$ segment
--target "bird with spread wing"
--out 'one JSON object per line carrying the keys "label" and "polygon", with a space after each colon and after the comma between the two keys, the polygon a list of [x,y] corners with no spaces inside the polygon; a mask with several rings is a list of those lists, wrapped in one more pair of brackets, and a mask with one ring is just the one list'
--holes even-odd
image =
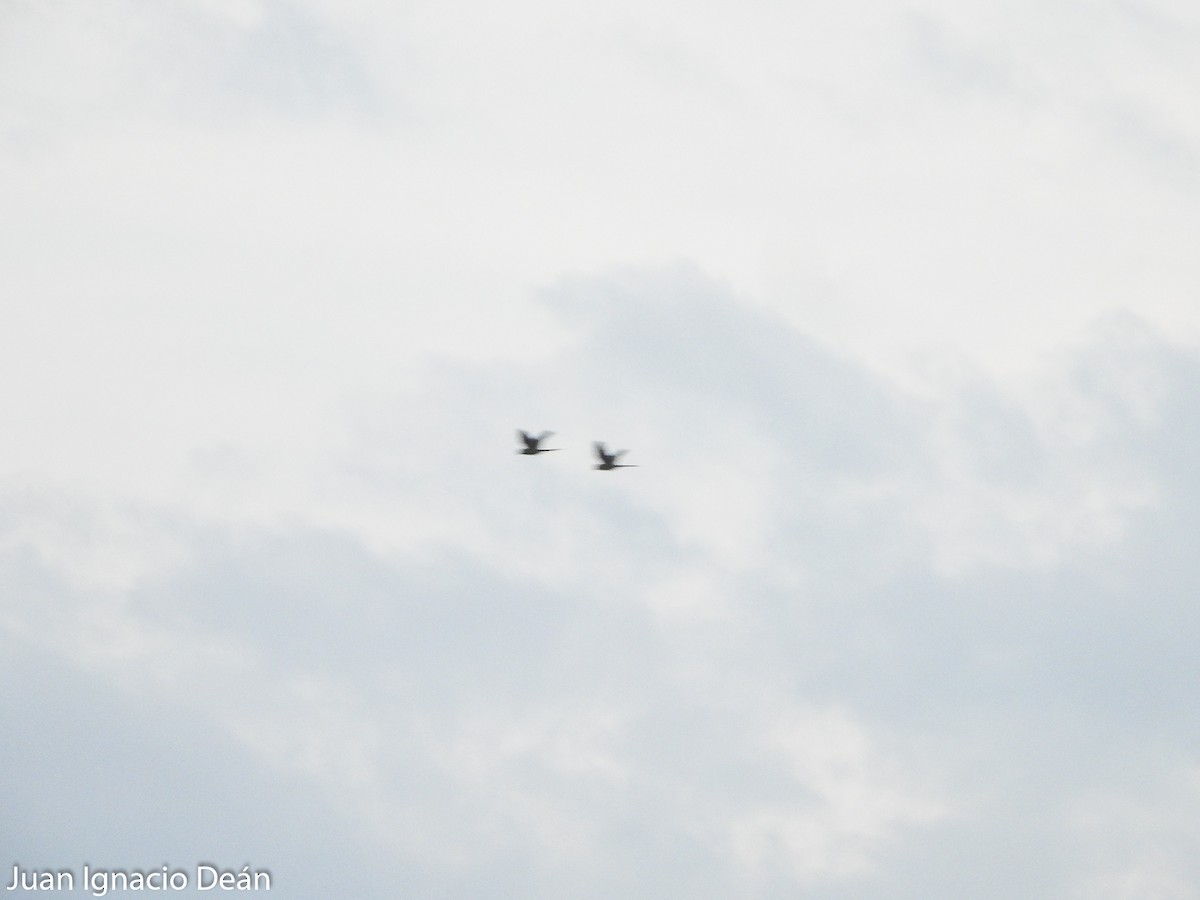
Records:
{"label": "bird with spread wing", "polygon": [[554,432],[546,431],[535,437],[522,430],[517,430],[518,438],[524,445],[523,449],[518,449],[516,452],[523,455],[535,455],[541,452],[551,452],[561,448],[545,448],[540,446],[541,442],[553,436]]}
{"label": "bird with spread wing", "polygon": [[637,467],[637,464],[625,464],[617,462],[628,450],[623,450],[612,452],[608,452],[604,443],[598,441],[594,443],[594,449],[601,462],[594,466],[594,469],[601,470],[609,470],[620,467]]}

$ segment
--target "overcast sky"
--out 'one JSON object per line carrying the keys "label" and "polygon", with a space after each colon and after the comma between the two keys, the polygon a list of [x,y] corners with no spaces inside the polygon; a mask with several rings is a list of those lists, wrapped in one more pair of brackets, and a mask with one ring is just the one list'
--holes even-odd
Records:
{"label": "overcast sky", "polygon": [[[0,0],[0,853],[0,878],[23,869],[265,868],[285,898],[792,898],[1142,900],[1200,899],[1200,555],[1200,254],[1200,11],[1185,0],[862,0],[854,3],[519,0],[505,4],[315,0]],[[556,431],[553,454],[517,456],[516,429]],[[632,469],[594,472],[591,441],[628,449]]]}

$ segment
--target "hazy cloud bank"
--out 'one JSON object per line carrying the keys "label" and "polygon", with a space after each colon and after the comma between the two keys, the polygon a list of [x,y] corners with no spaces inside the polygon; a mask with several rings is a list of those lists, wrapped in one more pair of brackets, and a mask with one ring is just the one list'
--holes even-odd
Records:
{"label": "hazy cloud bank", "polygon": [[[1036,402],[1006,394],[977,374],[923,395],[898,387],[686,269],[571,279],[545,292],[571,336],[565,351],[524,363],[432,366],[417,390],[360,396],[346,405],[339,449],[311,461],[309,493],[271,524],[182,507],[156,509],[7,488],[4,631],[22,650],[4,701],[26,725],[8,745],[5,772],[31,786],[14,793],[13,838],[25,861],[74,859],[82,845],[135,864],[211,853],[211,830],[226,812],[239,823],[226,846],[280,872],[312,873],[306,858],[345,852],[371,870],[359,890],[382,895],[397,883],[438,895],[603,896],[634,889],[679,896],[794,896],[796,890],[895,897],[971,895],[1119,896],[1135,887],[1165,897],[1193,882],[1195,826],[1185,809],[1198,772],[1189,686],[1195,675],[1190,430],[1200,358],[1126,322],[1062,364]],[[531,460],[513,454],[512,428],[556,428],[563,452]],[[642,468],[601,474],[589,469],[592,438],[629,446]],[[75,789],[77,831],[53,834],[34,812]],[[42,764],[82,741],[93,747],[63,786]],[[132,547],[127,568],[86,564]]]}

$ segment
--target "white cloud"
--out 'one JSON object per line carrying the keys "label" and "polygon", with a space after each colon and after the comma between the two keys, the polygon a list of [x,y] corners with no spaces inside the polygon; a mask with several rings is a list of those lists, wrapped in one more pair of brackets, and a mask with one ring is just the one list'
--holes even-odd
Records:
{"label": "white cloud", "polygon": [[[257,525],[239,505],[196,507],[187,493],[151,517],[124,519],[102,498],[53,505],[28,492],[4,531],[9,582],[23,587],[3,616],[6,633],[142,705],[187,711],[277,777],[294,779],[390,848],[405,879],[464,884],[487,878],[537,896],[522,868],[558,891],[576,869],[589,871],[591,897],[624,883],[680,877],[675,856],[628,850],[654,833],[704,856],[710,894],[784,895],[806,885],[840,890],[894,880],[891,896],[904,896],[905,866],[959,829],[962,866],[990,831],[1007,836],[1027,816],[1065,817],[1107,778],[1105,760],[1062,768],[1103,733],[1144,766],[1159,758],[1140,730],[1152,727],[1185,753],[1187,691],[1161,692],[1190,646],[1190,620],[1178,608],[1191,568],[1172,560],[1145,597],[1133,581],[1155,544],[1156,517],[1177,502],[1180,475],[1135,451],[1169,425],[1196,362],[1150,335],[1103,338],[1056,382],[1055,404],[1070,396],[1076,421],[1065,429],[1030,402],[971,379],[940,405],[917,399],[738,302],[693,272],[675,270],[572,283],[548,292],[554,303],[601,314],[569,323],[577,338],[569,352],[524,362],[440,365],[411,387],[344,407],[337,451],[316,456],[298,518]],[[1118,489],[1130,470],[1156,492],[1112,511],[1122,527],[1079,537],[1007,518],[1009,491],[1055,516],[1088,513],[1092,495],[1047,487],[1074,470],[1094,494]],[[617,403],[643,468],[612,474],[591,471],[586,427]],[[719,506],[707,521],[692,496],[709,478],[723,482],[718,497],[758,496],[735,524],[753,557],[730,553]],[[513,454],[512,424],[557,427],[561,453],[533,460]],[[1041,878],[1080,884],[1125,877],[1082,854]],[[710,450],[764,447],[753,465],[711,470]],[[978,546],[947,569],[944,544],[973,519]],[[90,563],[125,545],[143,561],[98,575]],[[1091,848],[1095,832],[1047,825],[1050,840]],[[1135,778],[1123,784],[1133,803],[1155,803]],[[1030,528],[1028,549],[1011,550],[1011,529]],[[958,529],[926,522],[939,503]],[[1127,384],[1125,394],[1092,385]],[[520,408],[536,395],[536,416]]]}
{"label": "white cloud", "polygon": [[[1020,5],[873,2],[835,9],[772,3],[458,6],[309,2],[9,4],[0,15],[0,258],[9,298],[0,330],[0,499],[0,630],[15,652],[0,704],[31,722],[4,751],[5,847],[58,868],[86,851],[132,867],[211,851],[266,854],[294,897],[332,894],[319,857],[354,860],[354,895],[794,897],[797,890],[882,897],[1187,895],[1192,824],[1172,796],[1196,763],[1193,717],[1196,317],[1194,305],[1196,16],[1178,4]],[[554,429],[561,451],[533,459],[514,454],[513,429]],[[638,469],[593,472],[590,443],[627,447]],[[68,831],[39,810],[74,793]],[[184,781],[197,817],[165,803]],[[81,770],[60,749],[95,738]],[[149,785],[146,806],[132,796],[129,771]],[[243,824],[215,838],[227,810]],[[39,760],[62,761],[61,784]]]}

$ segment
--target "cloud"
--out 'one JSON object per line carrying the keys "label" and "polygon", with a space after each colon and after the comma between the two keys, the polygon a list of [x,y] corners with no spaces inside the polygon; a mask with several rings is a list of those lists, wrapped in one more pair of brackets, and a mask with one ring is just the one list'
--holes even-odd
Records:
{"label": "cloud", "polygon": [[134,0],[114,0],[100,5],[69,3],[51,9],[33,4],[14,4],[5,11],[10,50],[0,80],[10,102],[0,126],[17,147],[60,146],[91,136],[149,125],[246,125],[255,120],[302,121],[377,112],[380,89],[361,54],[332,21],[304,3],[183,3],[169,10]]}
{"label": "cloud", "polygon": [[[160,816],[123,793],[109,766],[137,767],[165,799],[182,764],[193,790],[215,778],[214,817],[235,789],[247,810],[226,846],[306,881],[315,846],[354,846],[367,896],[388,884],[530,896],[601,896],[642,884],[697,896],[788,896],[801,889],[951,897],[979,866],[1002,896],[1016,886],[1066,897],[1090,884],[1186,884],[1184,858],[1134,850],[1103,865],[1092,851],[1110,827],[1085,812],[1106,797],[1156,810],[1156,792],[1190,781],[1191,562],[1186,546],[1190,473],[1168,445],[1185,416],[1198,363],[1192,353],[1128,327],[1102,334],[1063,367],[1035,405],[973,375],[921,398],[733,297],[727,288],[688,268],[570,279],[544,292],[572,336],[564,352],[520,363],[439,364],[418,388],[362,397],[345,408],[341,449],[319,458],[306,516],[265,524],[182,507],[147,513],[97,500],[60,503],[32,488],[4,524],[8,639],[29,645],[45,675],[15,682],[4,702],[42,710],[39,726],[10,748],[7,770],[44,783],[38,747],[74,740],[95,707],[110,744],[95,752],[78,835],[118,822],[97,850],[138,865],[207,853],[205,817],[152,842]],[[1113,527],[1062,533],[1037,516],[1005,518],[1066,480],[1050,519],[1093,516],[1102,497]],[[70,841],[38,829],[27,799],[16,814],[27,859],[62,859]],[[603,474],[590,470],[590,439],[627,440],[643,468]],[[563,452],[532,460],[513,454],[512,427],[555,427]],[[929,510],[977,523],[976,548],[946,566],[946,534]],[[1145,847],[1186,840],[1187,823],[1146,813]],[[123,544],[139,549],[133,563],[109,569],[85,562]],[[263,807],[281,805],[294,816],[263,825]],[[51,727],[44,711],[60,703],[73,712]],[[1045,402],[1065,404],[1074,420],[1046,414]],[[317,896],[313,881],[288,896]]]}
{"label": "cloud", "polygon": [[[275,869],[288,896],[750,896],[1180,896],[1194,880],[1195,728],[1192,721],[1196,360],[1193,255],[1195,16],[1164,1],[1083,8],[875,2],[847,10],[768,4],[454,7],[210,0],[168,7],[114,2],[5,8],[0,73],[4,267],[15,298],[0,334],[0,404],[0,567],[5,719],[26,723],[4,747],[5,839],[23,863],[60,867],[87,853],[124,866],[252,861]],[[555,429],[559,452],[532,459],[513,454],[513,429]],[[636,469],[593,472],[592,440],[628,448]]]}

